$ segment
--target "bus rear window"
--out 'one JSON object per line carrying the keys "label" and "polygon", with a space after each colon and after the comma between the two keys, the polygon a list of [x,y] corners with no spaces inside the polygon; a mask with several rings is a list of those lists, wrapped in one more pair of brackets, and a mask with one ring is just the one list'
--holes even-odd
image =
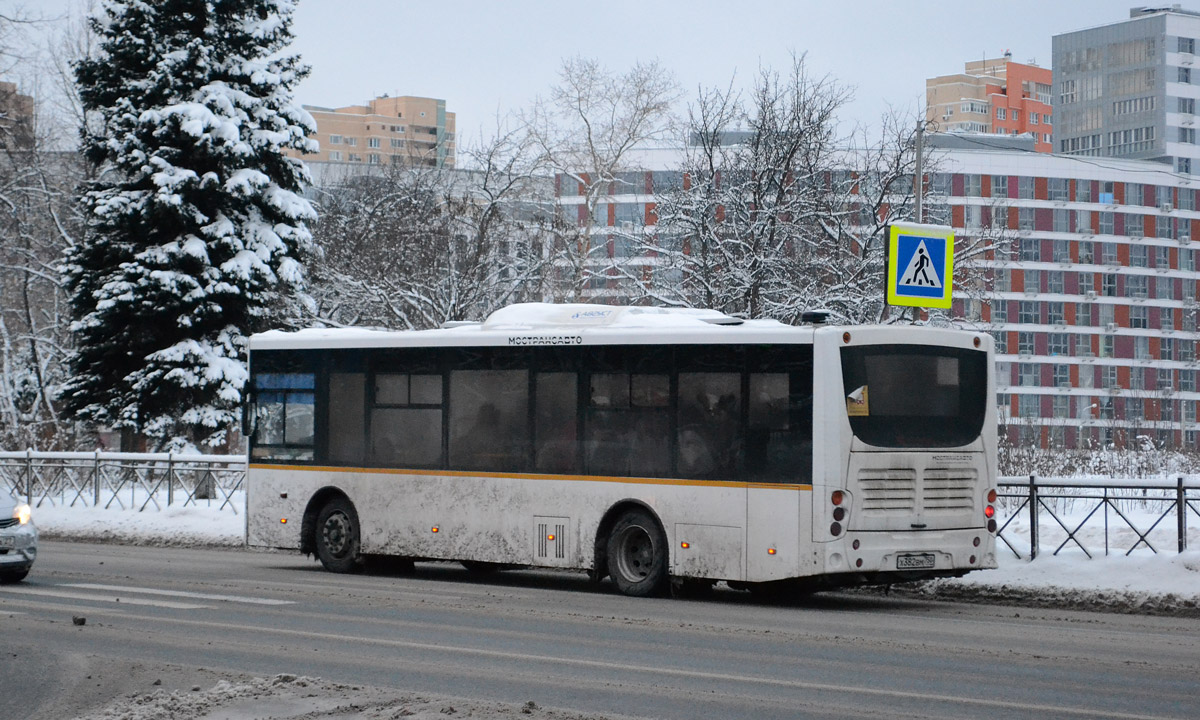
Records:
{"label": "bus rear window", "polygon": [[941,347],[898,345],[876,345],[841,349],[842,370],[847,413],[853,433],[866,443],[882,447],[905,448],[942,448],[963,446],[978,438],[982,430],[987,404],[987,356],[985,352]]}

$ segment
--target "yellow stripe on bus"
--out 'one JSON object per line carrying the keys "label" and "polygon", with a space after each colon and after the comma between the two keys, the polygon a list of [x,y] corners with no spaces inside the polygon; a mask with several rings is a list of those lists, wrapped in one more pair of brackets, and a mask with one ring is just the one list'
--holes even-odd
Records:
{"label": "yellow stripe on bus", "polygon": [[438,470],[416,470],[385,468],[364,468],[329,466],[281,465],[258,463],[250,463],[249,468],[266,470],[309,471],[330,472],[430,476],[497,478],[516,479],[582,481],[616,483],[650,484],[678,486],[748,488],[812,491],[812,484],[771,483],[661,478],[573,475],[535,474]]}

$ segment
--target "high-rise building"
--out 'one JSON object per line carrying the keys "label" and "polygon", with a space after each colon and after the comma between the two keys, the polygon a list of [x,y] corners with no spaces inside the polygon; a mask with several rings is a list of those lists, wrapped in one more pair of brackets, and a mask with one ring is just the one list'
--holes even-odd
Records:
{"label": "high-rise building", "polygon": [[1041,152],[1051,152],[1053,121],[1051,106],[1052,83],[1050,70],[1030,64],[1017,63],[1011,60],[1011,53],[1006,52],[1002,58],[966,62],[964,73],[926,79],[927,100],[926,119],[935,123],[939,131],[1002,134],[1010,135],[1029,134],[1035,139],[1034,148]]}
{"label": "high-rise building", "polygon": [[34,142],[34,102],[33,97],[19,93],[17,84],[0,81],[0,148],[11,149],[32,149]]}
{"label": "high-rise building", "polygon": [[1148,440],[1168,448],[1200,448],[1197,299],[1200,288],[1200,219],[1196,178],[1180,175],[1157,163],[1106,158],[1088,159],[1011,150],[941,149],[938,172],[932,176],[927,221],[956,227],[956,244],[989,246],[973,287],[955,287],[954,313],[960,324],[991,331],[996,340],[1002,431],[1013,444],[1079,447],[1143,444]]}
{"label": "high-rise building", "polygon": [[392,164],[413,165],[451,169],[456,164],[455,114],[446,110],[445,100],[409,96],[391,97],[384,95],[364,105],[330,108],[305,105],[304,109],[312,115],[318,130],[313,137],[320,143],[320,152],[304,156],[309,163],[336,163],[374,165]]}
{"label": "high-rise building", "polygon": [[1195,65],[1197,40],[1200,36],[1200,14],[1174,5],[1170,7],[1133,7],[1129,19],[1053,36],[1053,67],[1055,90],[1054,150],[1061,153],[1150,160],[1163,163],[1182,173],[1200,172],[1200,147],[1196,143],[1196,106],[1200,91],[1200,68]]}

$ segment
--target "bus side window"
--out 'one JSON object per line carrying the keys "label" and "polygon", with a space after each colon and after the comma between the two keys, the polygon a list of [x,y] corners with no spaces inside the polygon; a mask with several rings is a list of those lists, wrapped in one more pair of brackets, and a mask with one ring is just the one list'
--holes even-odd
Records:
{"label": "bus side window", "polygon": [[677,441],[679,473],[687,477],[714,478],[732,478],[740,473],[742,450],[740,439],[741,387],[741,373],[698,372],[694,373],[680,372],[678,378],[678,431]]}
{"label": "bus side window", "polygon": [[[746,462],[749,475],[773,482],[810,482],[811,476],[812,438],[811,415],[811,387],[806,385],[801,378],[792,378],[793,373],[750,373],[749,425],[747,436]],[[794,382],[806,386],[792,388]]]}
{"label": "bus side window", "polygon": [[254,378],[255,405],[254,418],[254,458],[313,460],[314,432],[314,375],[310,373],[257,373]]}
{"label": "bus side window", "polygon": [[577,437],[578,375],[574,372],[544,372],[535,374],[535,471],[547,473],[573,473],[578,471]]}
{"label": "bus side window", "polygon": [[372,463],[379,465],[422,467],[438,467],[442,461],[442,424],[443,420],[441,374],[378,373],[375,378],[375,399],[371,413],[370,450]]}
{"label": "bus side window", "polygon": [[525,469],[528,455],[528,370],[453,370],[450,374],[449,450],[451,467],[468,470],[517,471]]}
{"label": "bus side window", "polygon": [[365,461],[365,426],[366,375],[362,373],[335,373],[329,375],[329,398],[326,425],[328,429],[329,446],[328,453],[330,462],[359,465]]}

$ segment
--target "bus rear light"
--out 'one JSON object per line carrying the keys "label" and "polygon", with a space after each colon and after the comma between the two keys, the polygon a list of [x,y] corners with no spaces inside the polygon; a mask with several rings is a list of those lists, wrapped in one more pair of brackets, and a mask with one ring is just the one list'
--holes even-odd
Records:
{"label": "bus rear light", "polygon": [[982,342],[980,337],[976,336],[973,340],[973,344],[975,348],[979,348],[980,347]]}
{"label": "bus rear light", "polygon": [[831,495],[831,501],[833,505],[838,506],[842,505],[844,500],[844,495],[843,491],[839,490],[835,490]]}
{"label": "bus rear light", "polygon": [[852,544],[852,548],[856,550],[860,549],[860,540],[856,539],[855,539]]}
{"label": "bus rear light", "polygon": [[851,334],[848,332],[844,332],[843,337],[843,342],[848,344],[850,342],[851,338]]}
{"label": "bus rear light", "polygon": [[833,518],[838,521],[842,521],[844,519],[846,512],[843,507],[836,507],[833,513]]}
{"label": "bus rear light", "polygon": [[994,517],[995,513],[995,509],[993,505],[988,505],[985,509],[984,514],[986,518],[990,519]]}
{"label": "bus rear light", "polygon": [[973,540],[973,544],[974,548],[979,546],[981,542],[981,538],[977,536]]}
{"label": "bus rear light", "polygon": [[855,562],[855,566],[859,568],[861,568],[863,564],[863,560],[861,558],[857,558]]}
{"label": "bus rear light", "polygon": [[987,522],[987,528],[990,533],[996,533],[997,527],[996,520],[992,519]]}
{"label": "bus rear light", "polygon": [[833,522],[830,527],[830,531],[833,536],[837,536],[841,534],[842,530],[842,525],[838,522]]}
{"label": "bus rear light", "polygon": [[976,556],[973,555],[969,557],[969,563],[973,565],[976,563]]}
{"label": "bus rear light", "polygon": [[987,502],[990,504],[994,504],[998,498],[996,489],[991,489],[988,493],[987,498]]}

